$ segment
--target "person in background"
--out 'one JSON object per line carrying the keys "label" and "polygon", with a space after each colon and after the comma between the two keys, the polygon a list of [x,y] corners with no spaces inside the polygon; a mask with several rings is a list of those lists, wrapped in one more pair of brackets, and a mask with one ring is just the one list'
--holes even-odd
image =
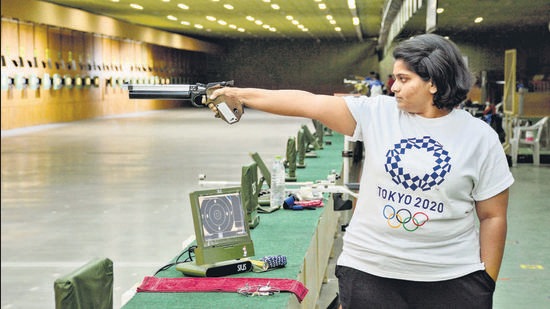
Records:
{"label": "person in background", "polygon": [[342,252],[338,259],[336,271],[339,285],[339,300],[342,308],[477,308],[490,309],[505,247],[509,190],[514,180],[496,132],[480,119],[455,107],[464,100],[472,84],[471,75],[456,44],[436,34],[423,34],[402,42],[393,50],[395,83],[390,87],[395,96],[380,95],[375,97],[341,97],[315,94],[298,90],[274,90],[226,87],[215,90],[206,102],[214,113],[218,113],[216,105],[207,103],[219,96],[227,102],[275,114],[316,119],[332,130],[364,142],[365,155],[358,199],[353,215],[344,235]]}
{"label": "person in background", "polygon": [[490,102],[486,102],[486,106],[482,114],[483,114],[483,119],[489,124],[491,124],[492,120],[492,118],[496,113],[496,106],[494,103]]}
{"label": "person in background", "polygon": [[391,74],[389,74],[385,86],[385,94],[386,94],[390,96],[394,96],[394,94],[392,90],[391,89],[395,80]]}
{"label": "person in background", "polygon": [[380,81],[379,76],[379,74],[373,71],[371,73],[370,71],[370,76],[365,79],[365,81],[369,87],[369,96],[372,97],[377,96],[383,94],[383,88],[384,84]]}

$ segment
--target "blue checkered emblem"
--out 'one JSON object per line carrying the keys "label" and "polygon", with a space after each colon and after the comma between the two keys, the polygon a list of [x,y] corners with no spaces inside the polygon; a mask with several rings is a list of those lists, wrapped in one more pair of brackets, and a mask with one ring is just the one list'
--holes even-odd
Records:
{"label": "blue checkered emblem", "polygon": [[[420,189],[423,191],[428,191],[433,187],[442,183],[446,175],[451,170],[450,157],[448,151],[446,151],[440,143],[428,136],[420,138],[401,139],[399,143],[394,144],[394,148],[388,151],[386,155],[385,171],[391,176],[394,183],[401,184],[404,188],[414,190]],[[423,175],[412,175],[401,166],[402,156],[406,155],[407,151],[413,149],[424,149],[428,154],[432,154],[434,161],[434,165],[431,172]]]}

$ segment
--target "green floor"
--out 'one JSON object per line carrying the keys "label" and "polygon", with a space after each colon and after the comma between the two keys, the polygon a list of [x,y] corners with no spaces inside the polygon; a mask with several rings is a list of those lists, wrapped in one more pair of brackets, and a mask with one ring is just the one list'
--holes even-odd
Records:
{"label": "green floor", "polygon": [[527,308],[531,309],[550,308],[550,210],[550,165],[545,164],[538,167],[525,163],[511,169],[516,181],[511,189],[510,196],[508,222],[508,234],[505,255],[494,299],[494,309],[510,309]]}

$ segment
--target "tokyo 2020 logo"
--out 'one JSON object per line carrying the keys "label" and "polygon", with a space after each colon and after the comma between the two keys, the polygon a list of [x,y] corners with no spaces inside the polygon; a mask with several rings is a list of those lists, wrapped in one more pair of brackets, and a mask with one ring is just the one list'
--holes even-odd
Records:
{"label": "tokyo 2020 logo", "polygon": [[[399,143],[395,144],[393,149],[388,150],[386,156],[385,171],[392,177],[392,181],[397,184],[401,184],[406,189],[427,191],[431,189],[435,186],[441,184],[445,179],[446,174],[450,172],[451,168],[449,153],[443,147],[440,143],[428,136],[420,138],[415,138],[401,139]],[[434,164],[430,172],[423,175],[413,175],[408,171],[403,168],[402,164],[403,158],[407,155],[407,151],[414,150],[412,149],[424,150],[433,156]]]}

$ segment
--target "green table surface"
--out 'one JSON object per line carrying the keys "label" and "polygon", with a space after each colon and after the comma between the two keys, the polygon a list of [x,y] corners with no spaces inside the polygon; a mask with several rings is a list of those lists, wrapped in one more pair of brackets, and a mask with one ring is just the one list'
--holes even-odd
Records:
{"label": "green table surface", "polygon": [[[305,256],[316,230],[319,219],[324,209],[295,211],[282,209],[268,214],[259,214],[260,222],[258,226],[250,231],[255,249],[255,255],[252,259],[260,259],[265,256],[272,255],[283,255],[287,257],[287,263],[286,267],[260,273],[252,272],[237,274],[230,277],[276,278],[297,279],[301,271]],[[145,308],[242,308],[283,308],[287,307],[291,297],[296,297],[291,293],[281,293],[270,296],[244,296],[237,293],[204,292],[178,293],[137,292],[123,307],[124,309]],[[297,182],[325,180],[332,170],[340,174],[342,163],[342,152],[344,139],[342,135],[334,133],[332,136],[324,136],[324,141],[332,141],[331,145],[323,145],[323,149],[316,151],[318,158],[305,158],[306,168],[297,169]],[[157,274],[157,277],[167,277],[171,278],[184,277],[182,273],[172,267]],[[182,252],[177,252],[174,259]],[[315,293],[319,291],[309,291]]]}

